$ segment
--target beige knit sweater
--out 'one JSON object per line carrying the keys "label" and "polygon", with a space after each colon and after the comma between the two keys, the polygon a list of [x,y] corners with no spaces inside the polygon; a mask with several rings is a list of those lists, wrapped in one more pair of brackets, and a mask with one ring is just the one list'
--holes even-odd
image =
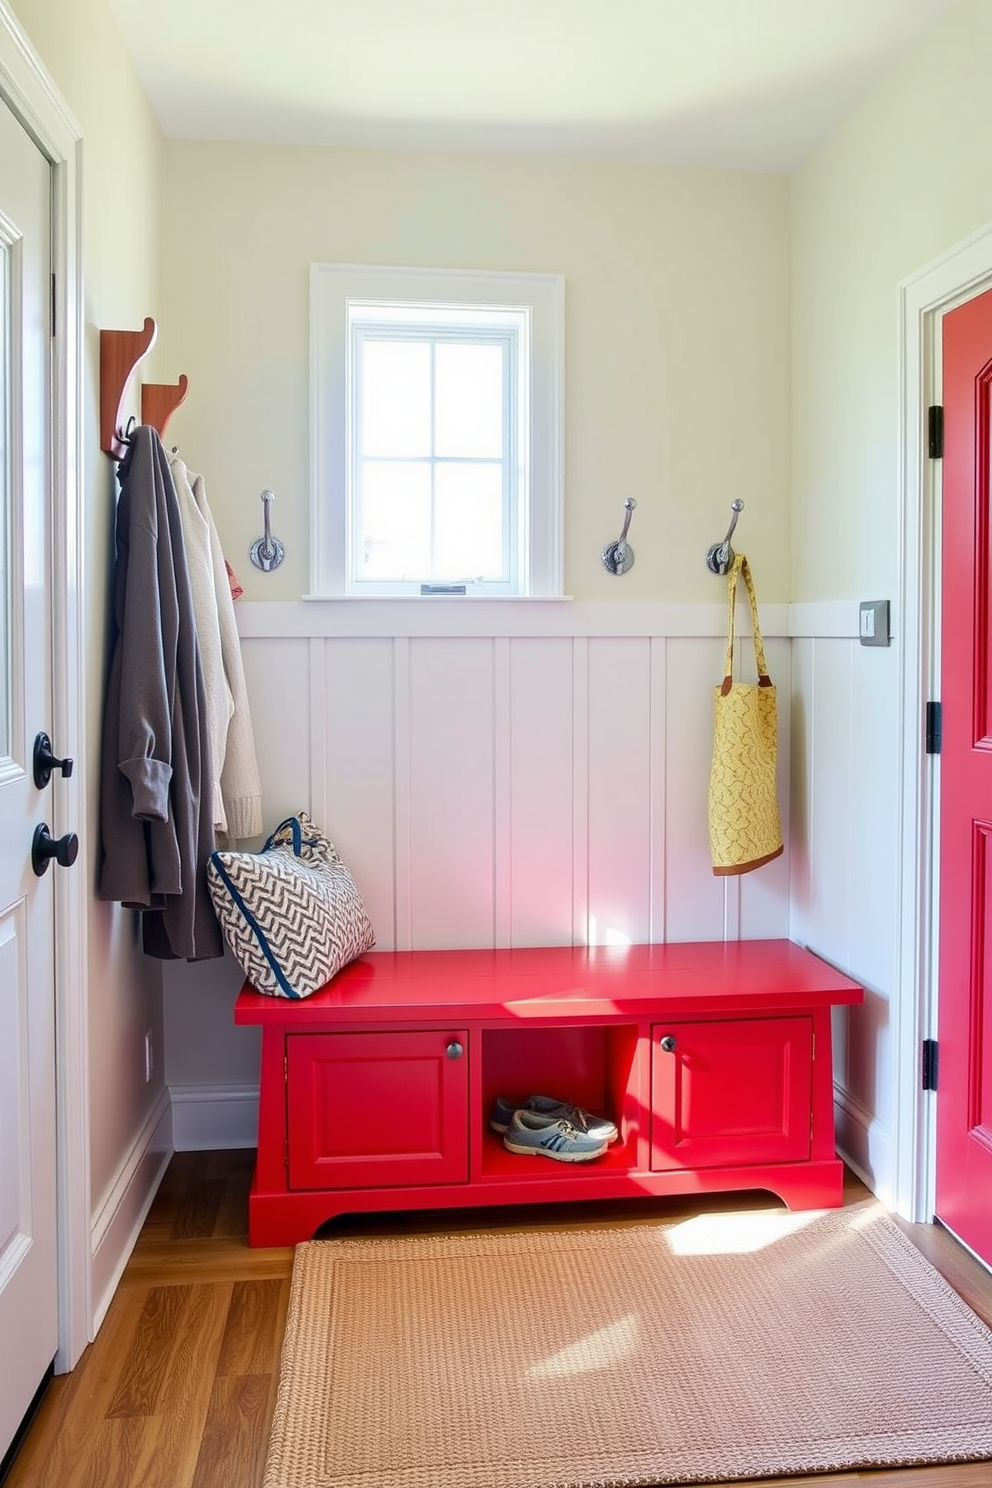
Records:
{"label": "beige knit sweater", "polygon": [[224,743],[216,764],[225,825],[218,828],[219,839],[224,843],[260,836],[263,832],[261,787],[240,640],[225,560],[216,526],[208,504],[203,477],[189,471],[175,456],[172,463],[174,479],[179,465],[188,483],[192,501],[206,531],[223,676],[220,690],[230,697],[231,709],[226,725]]}
{"label": "beige knit sweater", "polygon": [[240,640],[227,570],[217,530],[208,505],[203,477],[195,474],[192,478],[194,498],[209,528],[225,676],[233,698],[233,713],[228,727],[227,746],[221,778],[221,786],[227,819],[227,840],[232,841],[260,836],[263,832],[262,796]]}
{"label": "beige knit sweater", "polygon": [[205,690],[209,746],[211,807],[215,832],[227,832],[228,825],[221,787],[221,775],[228,747],[229,726],[234,710],[232,692],[226,676],[209,524],[195,498],[186,464],[175,453],[168,457],[180,513]]}

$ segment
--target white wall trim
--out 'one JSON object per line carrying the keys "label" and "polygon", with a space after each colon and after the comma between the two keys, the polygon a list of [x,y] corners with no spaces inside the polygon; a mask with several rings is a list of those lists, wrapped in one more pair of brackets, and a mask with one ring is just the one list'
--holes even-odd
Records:
{"label": "white wall trim", "polygon": [[859,609],[857,599],[796,603],[788,605],[788,635],[792,638],[857,638],[859,634]]}
{"label": "white wall trim", "polygon": [[94,1215],[91,1233],[92,1272],[95,1307],[92,1327],[94,1338],[105,1316],[172,1154],[171,1108],[168,1090],[163,1090],[137,1136],[114,1181]]}
{"label": "white wall trim", "polygon": [[321,640],[311,639],[309,647],[309,684],[308,691],[310,742],[310,800],[313,819],[319,822],[327,820],[326,731],[326,683],[325,648]]}
{"label": "white wall trim", "polygon": [[505,949],[512,944],[511,802],[512,794],[511,741],[511,675],[510,642],[505,636],[494,640],[493,674],[493,705],[494,725],[493,748],[493,829],[494,862],[493,909],[493,946]]}
{"label": "white wall trim", "polygon": [[394,820],[394,946],[397,951],[413,949],[412,902],[411,760],[410,755],[411,736],[410,659],[408,638],[400,637],[395,640],[393,648],[393,700],[394,720],[393,788],[396,805]]}
{"label": "white wall trim", "polygon": [[900,590],[897,607],[902,741],[900,756],[900,881],[897,911],[894,1036],[897,1065],[896,1181],[893,1207],[909,1220],[928,1221],[933,1215],[935,1176],[935,1103],[919,1089],[919,1052],[922,1039],[934,1035],[936,1027],[937,886],[935,877],[939,775],[919,746],[923,705],[939,685],[939,606],[938,537],[934,523],[934,497],[939,473],[924,456],[925,408],[940,400],[939,336],[934,335],[941,313],[987,287],[992,278],[992,227],[990,223],[903,282],[899,288],[900,400],[899,538]]}
{"label": "white wall trim", "polygon": [[[283,601],[237,601],[236,610],[242,639],[501,637],[555,638],[568,637],[705,637],[726,635],[727,604],[607,603],[513,599],[495,600],[425,597],[413,599],[359,599]],[[790,635],[789,605],[773,603],[758,607],[764,637]],[[841,633],[857,635],[856,601],[854,605],[854,630]]]}
{"label": "white wall trim", "polygon": [[589,650],[587,637],[577,637],[572,648],[572,785],[572,940],[575,945],[589,944],[589,783],[590,769],[589,746]]}
{"label": "white wall trim", "polygon": [[649,861],[649,927],[651,942],[664,942],[667,938],[666,909],[666,837],[667,728],[664,701],[667,690],[668,647],[665,639],[653,638],[650,643],[651,695],[649,787],[648,797],[650,854]]}
{"label": "white wall trim", "polygon": [[256,1085],[173,1085],[169,1091],[172,1103],[172,1143],[175,1151],[198,1151],[256,1147],[260,1088]]}
{"label": "white wall trim", "polygon": [[[73,778],[55,782],[54,818],[59,830],[73,829],[86,841],[85,786],[87,779],[82,617],[84,612],[82,451],[82,226],[81,131],[6,1],[0,0],[0,94],[51,161],[53,184],[53,267],[56,277],[56,331],[53,362],[53,700],[52,735],[61,751],[70,752],[77,762]],[[56,1041],[59,1341],[55,1365],[61,1373],[73,1367],[90,1338],[91,1308],[89,1146],[86,967],[87,877],[82,868],[58,876],[55,899],[56,935]]]}

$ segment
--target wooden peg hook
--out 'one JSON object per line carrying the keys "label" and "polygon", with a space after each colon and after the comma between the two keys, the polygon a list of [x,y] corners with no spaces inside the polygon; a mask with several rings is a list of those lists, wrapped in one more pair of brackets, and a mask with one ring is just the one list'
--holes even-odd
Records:
{"label": "wooden peg hook", "polygon": [[153,346],[157,335],[157,325],[153,318],[147,316],[141,331],[100,330],[100,409],[101,449],[117,459],[122,458],[127,448],[122,428],[123,405],[132,376],[137,365]]}
{"label": "wooden peg hook", "polygon": [[143,384],[141,390],[141,418],[143,424],[154,427],[164,441],[168,423],[176,409],[182,405],[188,393],[188,377],[182,373],[177,384]]}

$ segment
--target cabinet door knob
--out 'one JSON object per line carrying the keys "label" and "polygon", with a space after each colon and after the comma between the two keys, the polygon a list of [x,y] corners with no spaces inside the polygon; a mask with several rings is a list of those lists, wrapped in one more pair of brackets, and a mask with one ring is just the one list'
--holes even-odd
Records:
{"label": "cabinet door knob", "polygon": [[453,1040],[447,1044],[445,1052],[448,1057],[453,1060],[460,1058],[464,1052],[464,1047],[458,1040]]}
{"label": "cabinet door knob", "polygon": [[666,1035],[661,1039],[660,1044],[661,1049],[667,1053],[671,1053],[675,1051],[676,1047],[676,1038],[672,1035]]}

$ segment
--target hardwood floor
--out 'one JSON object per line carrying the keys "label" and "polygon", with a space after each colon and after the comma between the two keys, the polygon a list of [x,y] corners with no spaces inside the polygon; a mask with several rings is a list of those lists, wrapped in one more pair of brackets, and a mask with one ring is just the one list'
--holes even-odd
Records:
{"label": "hardwood floor", "polygon": [[[254,1152],[177,1153],[170,1165],[99,1334],[71,1375],[54,1379],[3,1488],[257,1488],[262,1479],[292,1267],[292,1249],[250,1250],[246,1236],[247,1199]],[[733,1194],[694,1202],[655,1200],[613,1206],[568,1205],[554,1211],[510,1210],[367,1217],[337,1224],[336,1233],[389,1233],[452,1229],[538,1226],[543,1229],[594,1222],[634,1223],[707,1209],[767,1206],[769,1196]],[[763,1488],[784,1488],[804,1482],[829,1488],[861,1482],[873,1488],[992,1488],[992,1462],[876,1472],[768,1480]],[[921,1250],[987,1324],[992,1326],[992,1277],[939,1227],[902,1225]],[[850,1177],[844,1201],[854,1203],[869,1196],[859,1181]]]}

